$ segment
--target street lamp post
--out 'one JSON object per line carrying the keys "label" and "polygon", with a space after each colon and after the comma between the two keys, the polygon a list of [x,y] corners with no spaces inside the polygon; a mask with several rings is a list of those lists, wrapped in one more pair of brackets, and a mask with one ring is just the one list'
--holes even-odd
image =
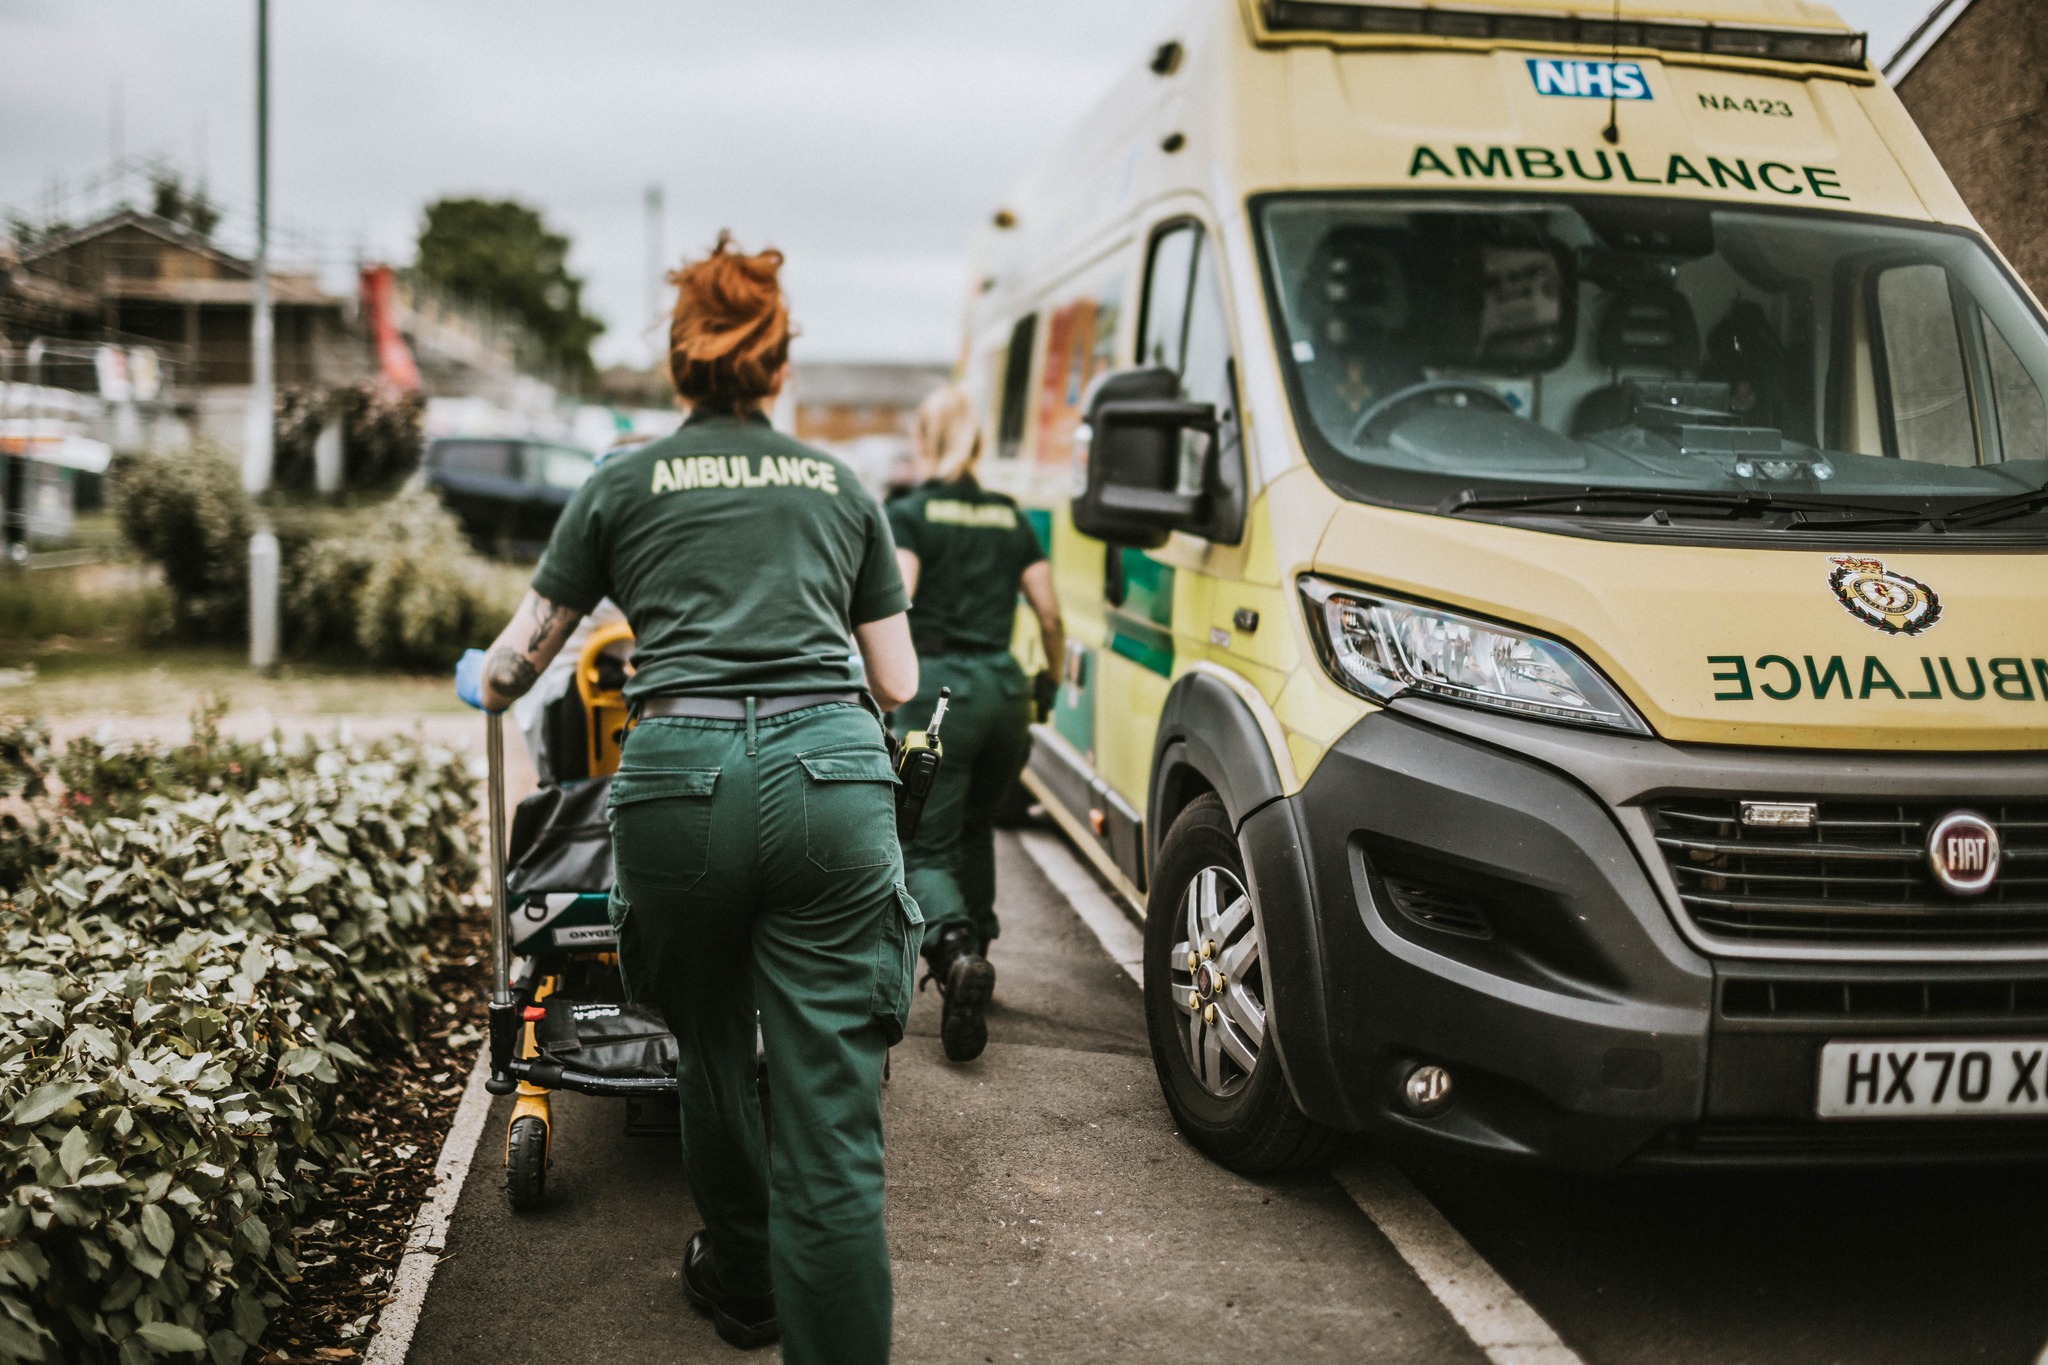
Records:
{"label": "street lamp post", "polygon": [[[265,493],[271,485],[274,461],[274,335],[269,258],[269,0],[256,0],[256,237],[251,335],[252,379],[243,468],[243,485],[253,496]],[[252,668],[265,671],[275,665],[278,657],[280,550],[266,510],[259,505],[255,530],[249,546],[250,660]]]}
{"label": "street lamp post", "polygon": [[647,308],[647,324],[651,330],[653,359],[657,366],[668,349],[665,331],[661,325],[663,292],[666,281],[664,201],[663,187],[657,183],[648,185],[645,193],[646,245],[646,282],[649,294]]}

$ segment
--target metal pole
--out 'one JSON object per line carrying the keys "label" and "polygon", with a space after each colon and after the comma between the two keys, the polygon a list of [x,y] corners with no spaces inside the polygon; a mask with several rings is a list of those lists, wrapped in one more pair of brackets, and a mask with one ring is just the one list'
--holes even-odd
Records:
{"label": "metal pole", "polygon": [[[251,383],[243,471],[244,486],[253,496],[265,493],[271,485],[274,459],[274,335],[269,254],[269,0],[256,0],[256,237],[251,334]],[[252,668],[265,671],[277,663],[279,624],[278,607],[279,547],[267,516],[259,510],[257,528],[250,543],[250,660]]]}
{"label": "metal pole", "polygon": [[487,713],[488,818],[489,822],[488,840],[492,882],[492,932],[493,1006],[507,1007],[513,999],[509,981],[510,962],[507,925],[505,795],[503,716],[499,713]]}
{"label": "metal pole", "polygon": [[647,312],[648,324],[653,330],[652,348],[655,366],[659,366],[668,349],[665,330],[662,326],[662,302],[664,295],[666,257],[663,188],[658,184],[650,184],[645,192],[646,226],[647,283],[649,293]]}
{"label": "metal pole", "polygon": [[485,1087],[492,1095],[507,1095],[519,1088],[511,1069],[519,1036],[521,1011],[510,981],[509,911],[506,888],[506,843],[503,717],[498,713],[487,713],[488,846],[491,863],[492,990],[489,1005],[489,1075]]}

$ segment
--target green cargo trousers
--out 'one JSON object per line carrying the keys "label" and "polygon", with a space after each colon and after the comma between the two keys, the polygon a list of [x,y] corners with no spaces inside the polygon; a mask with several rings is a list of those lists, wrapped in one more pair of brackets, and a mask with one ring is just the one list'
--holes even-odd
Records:
{"label": "green cargo trousers", "polygon": [[[712,1268],[726,1293],[776,1295],[788,1365],[881,1365],[891,1349],[892,1286],[885,1230],[881,1079],[886,1049],[902,1037],[922,933],[919,909],[905,888],[894,822],[894,780],[877,720],[855,705],[827,705],[745,723],[661,717],[644,721],[628,736],[610,800],[617,879],[611,905],[629,996],[658,1008],[677,1038],[683,1156],[690,1189],[709,1232]],[[773,1142],[766,1135],[756,1081],[757,1010],[773,1107]]]}
{"label": "green cargo trousers", "polygon": [[944,928],[963,923],[975,929],[983,951],[1000,933],[995,908],[994,816],[1026,763],[1030,748],[1031,695],[1029,682],[1011,654],[1003,653],[941,654],[921,659],[921,689],[915,701],[897,711],[892,720],[900,735],[925,728],[935,708],[940,687],[951,687],[953,694],[940,734],[944,758],[913,842],[903,850],[907,885],[925,914],[927,942],[936,942]]}

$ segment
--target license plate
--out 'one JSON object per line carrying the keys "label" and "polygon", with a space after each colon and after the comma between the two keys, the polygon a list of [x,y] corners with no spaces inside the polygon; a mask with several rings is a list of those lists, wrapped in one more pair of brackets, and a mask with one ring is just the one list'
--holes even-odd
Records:
{"label": "license plate", "polygon": [[2048,1038],[1967,1038],[1900,1041],[1833,1041],[1822,1046],[1816,1111],[1821,1118],[1929,1118],[2048,1114]]}

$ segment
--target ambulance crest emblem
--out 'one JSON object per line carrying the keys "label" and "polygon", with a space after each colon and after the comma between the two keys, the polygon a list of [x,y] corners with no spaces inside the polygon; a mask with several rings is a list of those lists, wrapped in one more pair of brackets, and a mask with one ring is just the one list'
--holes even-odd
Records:
{"label": "ambulance crest emblem", "polygon": [[1939,597],[1930,586],[1888,568],[1880,559],[1853,556],[1833,556],[1829,585],[1851,615],[1886,634],[1914,636],[1922,633],[1940,621],[1943,609]]}

